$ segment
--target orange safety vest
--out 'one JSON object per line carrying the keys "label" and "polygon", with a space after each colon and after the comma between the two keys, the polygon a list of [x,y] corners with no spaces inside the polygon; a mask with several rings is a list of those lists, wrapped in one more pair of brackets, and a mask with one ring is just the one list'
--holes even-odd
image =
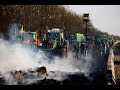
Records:
{"label": "orange safety vest", "polygon": [[37,46],[40,42],[40,40],[38,39],[37,40],[36,38],[35,43]]}

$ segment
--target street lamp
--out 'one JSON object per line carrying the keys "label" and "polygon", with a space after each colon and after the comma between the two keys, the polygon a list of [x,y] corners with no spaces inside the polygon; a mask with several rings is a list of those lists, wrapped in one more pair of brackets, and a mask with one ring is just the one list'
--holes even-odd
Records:
{"label": "street lamp", "polygon": [[86,42],[87,40],[87,23],[89,20],[89,13],[87,13],[83,15],[83,20],[86,24]]}
{"label": "street lamp", "polygon": [[[83,13],[83,22],[85,22],[86,24],[86,50],[87,50],[87,22],[89,22],[89,13],[85,13],[84,15]],[[87,51],[86,52],[87,55]]]}

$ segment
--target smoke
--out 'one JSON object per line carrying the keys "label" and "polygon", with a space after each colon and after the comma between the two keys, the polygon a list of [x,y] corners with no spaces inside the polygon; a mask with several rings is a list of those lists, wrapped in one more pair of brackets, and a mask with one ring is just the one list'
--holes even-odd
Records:
{"label": "smoke", "polygon": [[20,35],[20,31],[19,24],[10,24],[8,28],[9,32],[8,30],[9,38],[11,40],[16,40],[19,35]]}
{"label": "smoke", "polygon": [[23,70],[28,68],[33,67],[37,65],[37,61],[33,59],[33,55],[31,50],[30,52],[30,50],[26,48],[26,49],[21,46],[20,44],[16,44],[10,45],[10,43],[6,42],[3,41],[5,40],[0,40],[1,45],[0,46],[0,50],[2,53],[0,55],[1,61],[0,59],[1,64],[0,67],[0,71],[4,72],[5,70],[5,72],[8,71],[6,72],[13,70],[21,70],[19,69]]}
{"label": "smoke", "polygon": [[[7,82],[7,84],[11,85],[15,85],[17,84],[16,81],[9,72],[16,70],[23,70],[23,71],[27,70],[31,68],[34,68],[44,66],[47,68],[47,72],[49,72],[49,76],[49,77],[46,78],[53,78],[57,80],[62,80],[66,78],[67,78],[64,74],[60,74],[59,70],[60,71],[62,72],[66,72],[73,73],[80,72],[84,73],[87,77],[89,77],[89,73],[91,72],[93,67],[92,66],[93,59],[91,55],[92,54],[88,54],[87,56],[80,60],[76,60],[73,56],[73,52],[72,54],[71,52],[67,58],[54,57],[54,58],[51,62],[50,60],[45,53],[41,50],[37,51],[39,52],[34,52],[31,48],[27,48],[25,47],[20,43],[14,43],[11,41],[16,39],[16,38],[19,34],[19,30],[15,23],[14,25],[10,25],[9,32],[10,30],[10,39],[11,40],[7,41],[2,38],[0,38],[0,53],[1,51],[0,58],[0,71],[4,76]],[[51,71],[58,71],[53,76],[50,72]],[[15,33],[12,32],[16,31],[15,32]]]}

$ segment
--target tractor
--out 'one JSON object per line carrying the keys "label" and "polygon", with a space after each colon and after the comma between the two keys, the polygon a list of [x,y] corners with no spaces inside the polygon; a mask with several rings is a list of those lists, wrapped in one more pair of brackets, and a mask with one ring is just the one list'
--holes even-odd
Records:
{"label": "tractor", "polygon": [[50,57],[54,56],[65,57],[67,57],[69,49],[69,44],[68,40],[66,40],[64,39],[64,35],[63,30],[61,30],[58,28],[53,28],[52,30],[48,30],[46,34],[45,35],[44,39],[42,43],[42,50],[46,52],[48,56],[49,55]]}
{"label": "tractor", "polygon": [[16,39],[16,41],[22,43],[23,46],[28,47],[36,51],[37,50],[39,50],[37,49],[41,47],[40,41],[39,32],[33,32],[27,31],[23,31],[21,32],[20,32]]}
{"label": "tractor", "polygon": [[109,45],[108,38],[104,35],[98,35],[96,36],[95,37],[95,48],[99,53],[100,51],[101,56],[102,55],[108,54],[107,53],[109,49]]}
{"label": "tractor", "polygon": [[73,35],[69,33],[68,35],[67,33],[67,40],[69,41],[70,45],[71,53],[72,51],[75,55],[75,58],[78,59],[81,57],[83,57],[85,53],[86,43],[85,42],[85,38],[83,34],[77,33],[74,35]]}

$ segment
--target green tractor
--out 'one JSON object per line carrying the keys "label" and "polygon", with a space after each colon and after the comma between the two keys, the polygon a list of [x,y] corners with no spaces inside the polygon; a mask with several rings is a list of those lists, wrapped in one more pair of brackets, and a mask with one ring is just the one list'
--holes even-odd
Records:
{"label": "green tractor", "polygon": [[75,39],[80,42],[82,43],[85,42],[85,38],[83,34],[77,33],[75,35]]}
{"label": "green tractor", "polygon": [[52,30],[48,30],[46,34],[45,35],[44,39],[42,43],[42,50],[50,54],[50,56],[55,55],[62,57],[66,56],[65,57],[68,55],[67,54],[67,48],[69,44],[70,43],[66,40],[64,38],[63,30],[61,30],[58,28],[53,28]]}
{"label": "green tractor", "polygon": [[103,35],[99,35],[95,36],[95,46],[96,50],[97,50],[103,55],[107,54],[108,49],[109,50],[108,46],[109,48],[109,42],[107,36]]}
{"label": "green tractor", "polygon": [[79,33],[74,34],[76,35],[68,34],[67,36],[67,40],[68,40],[70,44],[70,48],[71,52],[75,53],[74,54],[74,58],[80,59],[78,58],[82,56],[85,54],[85,45],[86,47],[85,39],[84,35]]}
{"label": "green tractor", "polygon": [[86,49],[86,41],[84,35],[79,33],[76,33],[75,36],[75,40],[79,43],[75,45],[77,45],[76,51],[75,49],[77,57],[79,59],[83,57],[84,57]]}

